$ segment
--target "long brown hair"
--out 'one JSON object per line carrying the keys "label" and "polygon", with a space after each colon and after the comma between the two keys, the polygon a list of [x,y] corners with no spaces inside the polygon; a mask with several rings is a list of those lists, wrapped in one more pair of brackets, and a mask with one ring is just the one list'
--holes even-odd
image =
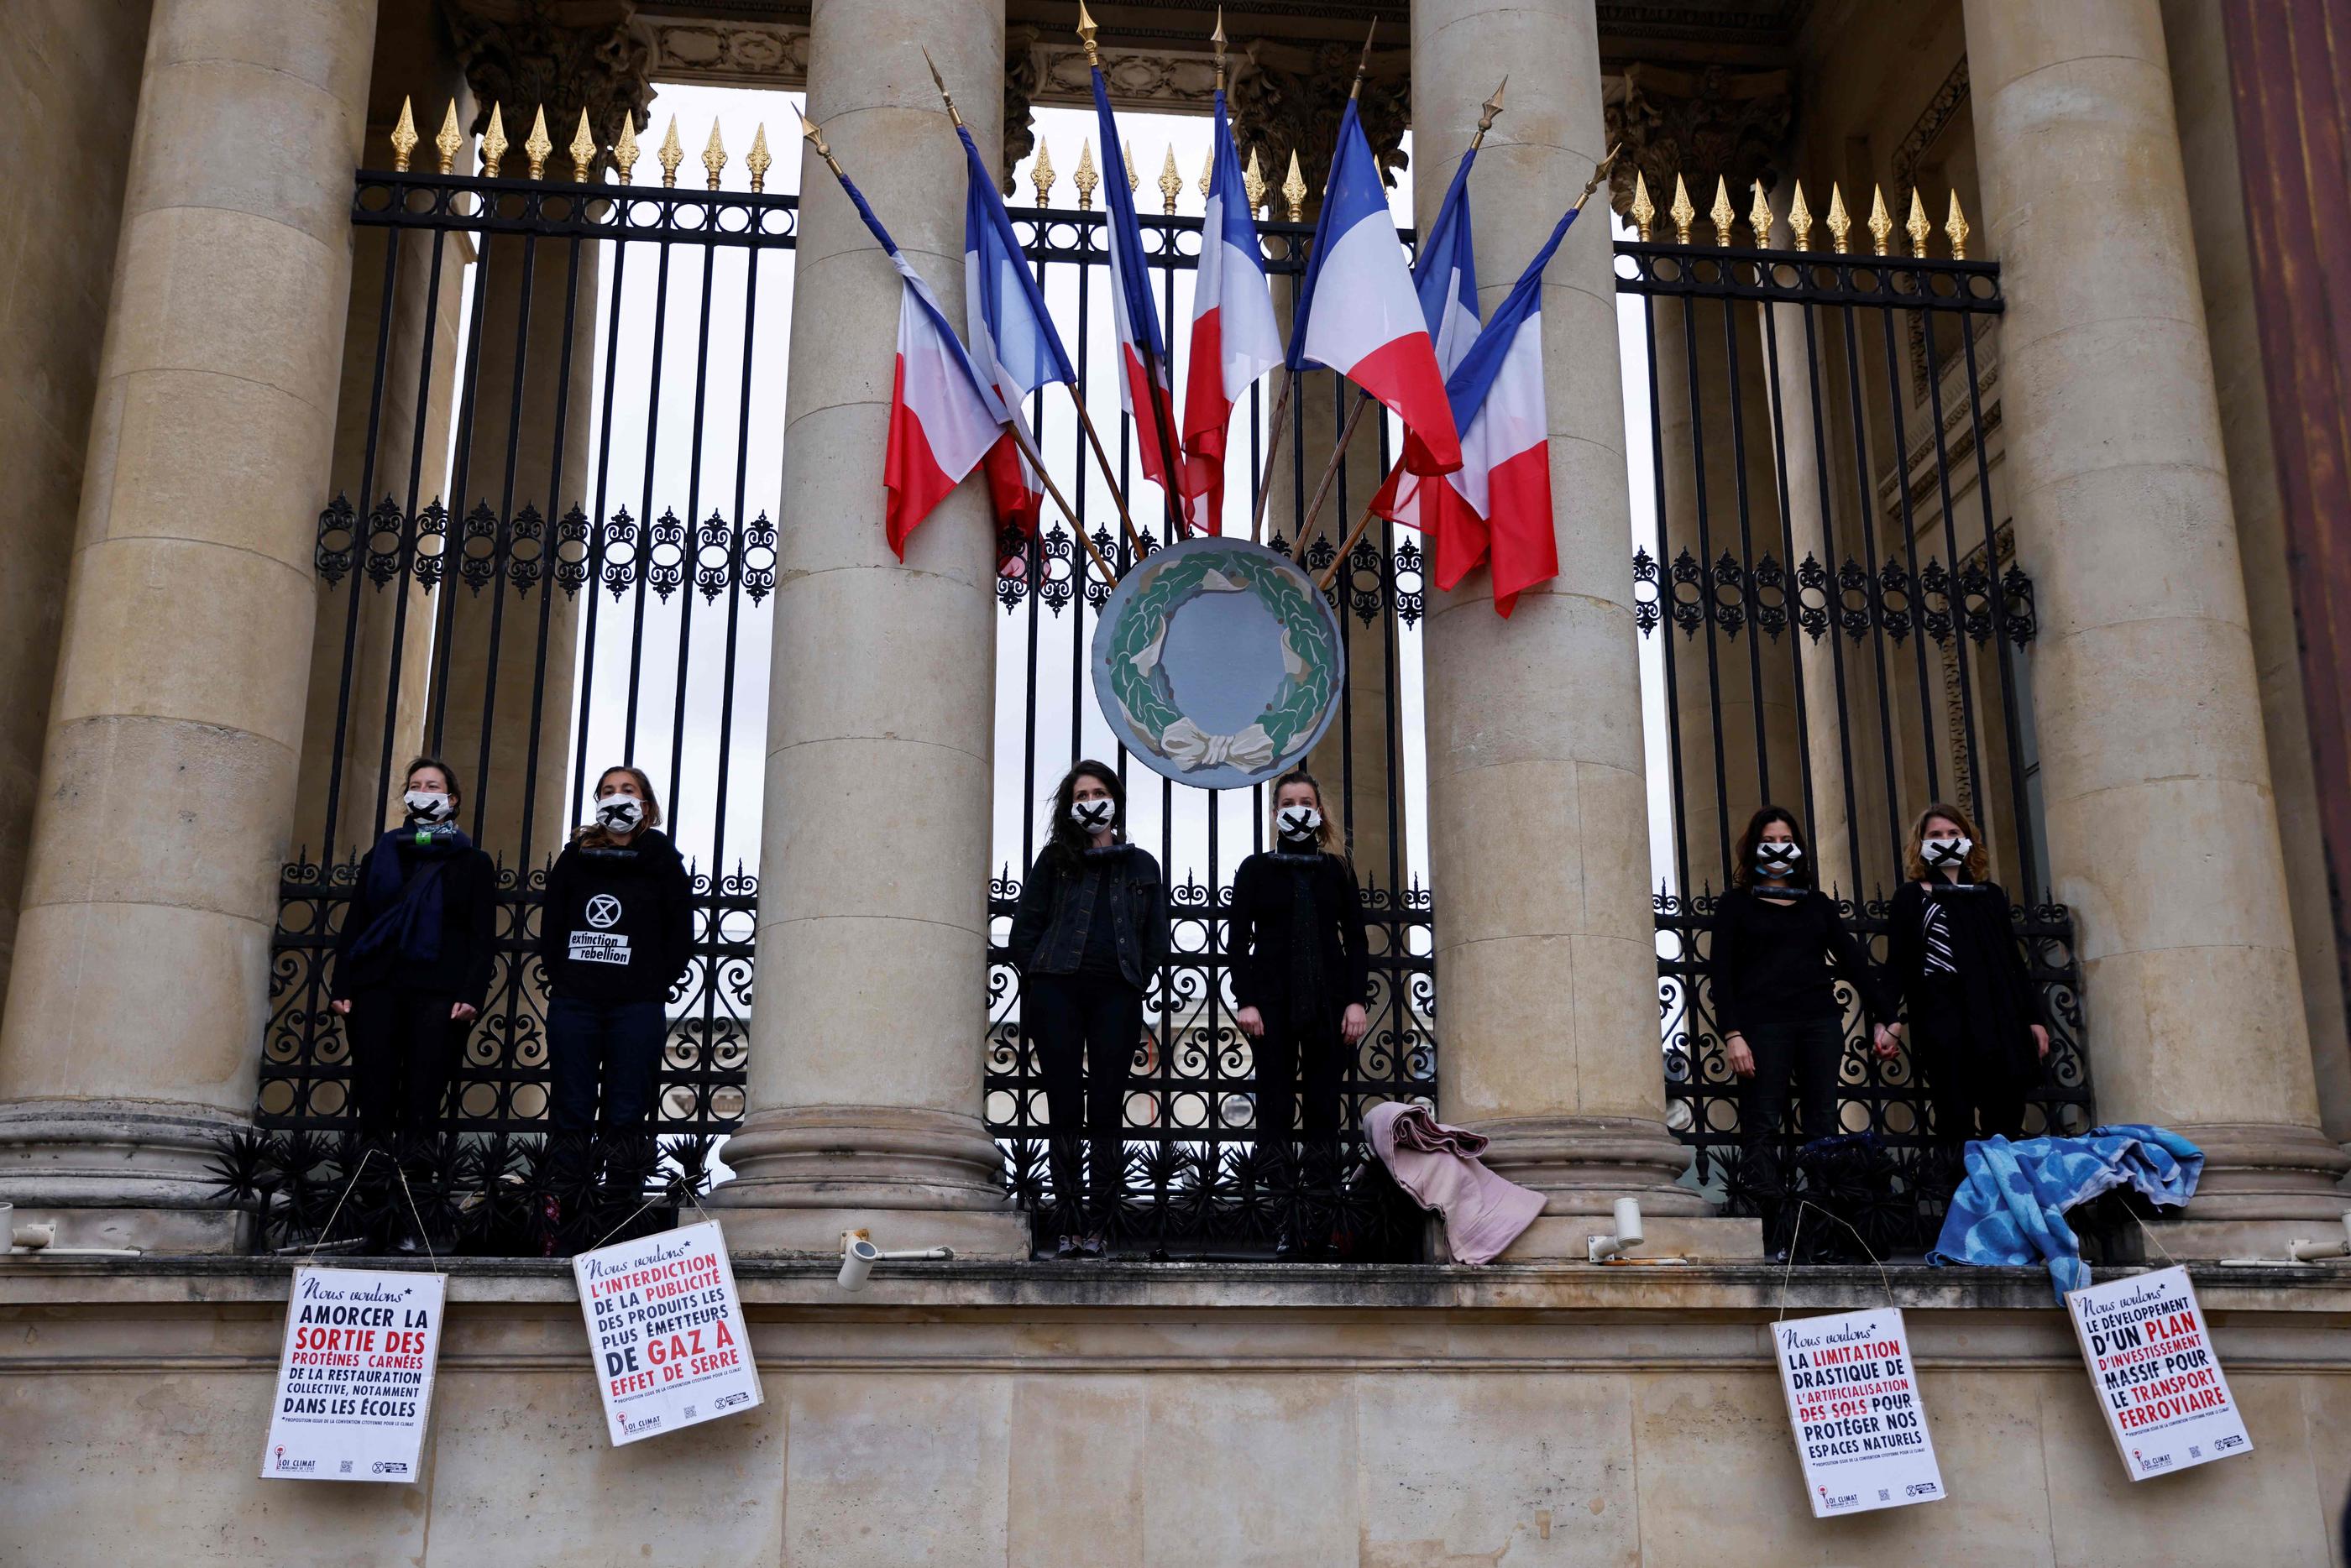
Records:
{"label": "long brown hair", "polygon": [[1784,824],[1801,853],[1792,867],[1787,881],[1806,887],[1816,887],[1811,851],[1801,824],[1791,811],[1776,805],[1765,805],[1753,815],[1738,842],[1732,877],[1734,888],[1750,888],[1756,879],[1756,854],[1764,830],[1774,823]]}
{"label": "long brown hair", "polygon": [[[600,793],[602,783],[616,774],[626,774],[635,782],[645,804],[644,816],[635,832],[639,833],[660,826],[663,819],[657,795],[648,775],[632,764],[622,763],[606,767],[598,776],[596,789]],[[599,848],[616,846],[618,841],[602,825],[600,818],[593,817],[576,832],[574,842],[583,847]]]}
{"label": "long brown hair", "polygon": [[1303,766],[1292,768],[1275,781],[1271,800],[1276,803],[1277,839],[1279,843],[1278,821],[1279,801],[1282,790],[1292,784],[1302,784],[1313,791],[1315,809],[1321,814],[1322,821],[1316,832],[1316,843],[1321,851],[1346,859],[1337,826],[1324,801],[1323,792],[1317,778]]}
{"label": "long brown hair", "polygon": [[1072,765],[1058,785],[1053,797],[1049,826],[1048,849],[1065,865],[1078,867],[1091,838],[1071,820],[1071,810],[1075,799],[1074,791],[1081,777],[1092,777],[1103,784],[1114,806],[1112,828],[1113,843],[1126,843],[1126,798],[1124,787],[1114,769],[1093,759],[1081,759]]}
{"label": "long brown hair", "polygon": [[1970,815],[1956,805],[1938,801],[1927,806],[1913,822],[1905,847],[1905,874],[1909,879],[1921,882],[1932,881],[1934,869],[1925,865],[1923,845],[1928,822],[1938,816],[1956,824],[1971,846],[1962,867],[1970,882],[1986,881],[1989,864],[1988,850]]}

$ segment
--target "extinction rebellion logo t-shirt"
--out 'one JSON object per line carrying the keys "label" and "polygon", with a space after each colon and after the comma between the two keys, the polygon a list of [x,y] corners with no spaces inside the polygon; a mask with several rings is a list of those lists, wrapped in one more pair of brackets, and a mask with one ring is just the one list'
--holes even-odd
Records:
{"label": "extinction rebellion logo t-shirt", "polygon": [[538,952],[558,994],[586,1001],[630,1002],[661,1000],[686,964],[692,942],[691,884],[677,852],[665,836],[648,829],[629,846],[569,846],[549,873],[539,933]]}
{"label": "extinction rebellion logo t-shirt", "polygon": [[614,929],[622,924],[626,910],[620,898],[610,893],[597,893],[587,898],[582,912],[582,925],[569,933],[569,956],[573,961],[626,965],[631,961],[631,936]]}

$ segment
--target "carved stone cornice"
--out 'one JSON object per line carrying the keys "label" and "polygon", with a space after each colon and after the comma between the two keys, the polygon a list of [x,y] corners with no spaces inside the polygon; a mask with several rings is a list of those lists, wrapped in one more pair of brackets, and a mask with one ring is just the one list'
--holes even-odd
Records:
{"label": "carved stone cornice", "polygon": [[1769,189],[1776,184],[1776,162],[1794,114],[1794,75],[1787,70],[1739,71],[1719,67],[1687,69],[1635,61],[1603,85],[1608,139],[1625,148],[1611,181],[1613,203],[1621,213],[1630,206],[1635,171],[1646,177],[1653,198],[1661,207],[1668,200],[1677,173],[1687,179],[1694,200],[1703,204],[1718,179],[1728,179],[1733,190],[1743,191],[1760,178]]}
{"label": "carved stone cornice", "polygon": [[653,55],[652,72],[664,80],[799,88],[806,87],[810,32],[807,25],[784,22],[713,21],[648,17],[639,23]]}
{"label": "carved stone cornice", "polygon": [[635,0],[444,0],[444,8],[463,71],[477,99],[476,133],[486,129],[492,105],[502,105],[508,136],[519,139],[537,108],[545,107],[552,136],[563,142],[584,108],[599,146],[609,146],[618,138],[624,115],[643,130],[649,116],[653,50],[634,22]]}

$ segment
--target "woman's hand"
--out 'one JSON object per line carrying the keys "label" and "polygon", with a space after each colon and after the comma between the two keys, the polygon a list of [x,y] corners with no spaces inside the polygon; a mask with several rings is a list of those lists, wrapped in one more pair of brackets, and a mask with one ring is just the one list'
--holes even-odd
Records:
{"label": "woman's hand", "polygon": [[2039,1024],[2030,1025],[2032,1034],[2035,1040],[2038,1059],[2044,1061],[2049,1054],[2049,1036],[2046,1027]]}
{"label": "woman's hand", "polygon": [[1728,1064],[1734,1075],[1742,1078],[1752,1077],[1757,1070],[1751,1052],[1740,1033],[1734,1032],[1725,1038]]}
{"label": "woman's hand", "polygon": [[471,1023],[477,1015],[477,1009],[472,1004],[461,1002],[453,1004],[450,1015],[451,1021],[456,1023]]}
{"label": "woman's hand", "polygon": [[338,1016],[348,1016],[351,1010],[351,1002],[348,999],[334,999],[329,1002],[329,1012]]}
{"label": "woman's hand", "polygon": [[1898,1054],[1899,1048],[1896,1026],[1878,1024],[1875,1032],[1875,1050],[1881,1058],[1891,1059]]}
{"label": "woman's hand", "polygon": [[1368,1017],[1365,1010],[1361,1003],[1352,1003],[1347,1006],[1343,1016],[1341,1031],[1343,1043],[1351,1046],[1359,1043],[1368,1032]]}
{"label": "woman's hand", "polygon": [[1236,1012],[1236,1023],[1243,1033],[1253,1038],[1261,1036],[1264,1033],[1264,1022],[1259,1010],[1253,1006],[1244,1006]]}

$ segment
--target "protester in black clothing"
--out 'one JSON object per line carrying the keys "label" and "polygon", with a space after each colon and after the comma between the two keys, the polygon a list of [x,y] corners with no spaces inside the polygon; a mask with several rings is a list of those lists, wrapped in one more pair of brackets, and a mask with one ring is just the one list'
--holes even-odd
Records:
{"label": "protester in black clothing", "polygon": [[1278,848],[1248,857],[1234,874],[1228,948],[1238,1028],[1252,1041],[1259,1137],[1286,1143],[1301,1125],[1310,1146],[1334,1147],[1341,1119],[1341,1090],[1350,1054],[1367,1031],[1368,959],[1362,907],[1354,875],[1322,806],[1319,784],[1301,768],[1278,780],[1274,793]]}
{"label": "protester in black clothing", "polygon": [[[1906,856],[1907,880],[1892,901],[1888,917],[1888,975],[1903,994],[1913,1063],[1928,1088],[1936,1140],[1955,1153],[1972,1137],[2023,1136],[2026,1097],[2039,1083],[2050,1040],[2039,990],[2032,983],[2011,924],[2009,898],[1999,885],[1983,879],[1989,858],[1965,813],[1939,802],[1922,813],[1910,832]],[[1894,1056],[1907,1028],[1888,1016],[1877,1032],[1876,1047],[1882,1056]]]}
{"label": "protester in black clothing", "polygon": [[538,950],[550,994],[546,1009],[550,1075],[549,1121],[557,1143],[559,1185],[580,1175],[588,1137],[598,1128],[600,1081],[602,1130],[608,1134],[643,1128],[653,1111],[667,1033],[667,996],[690,965],[694,932],[691,883],[678,851],[660,828],[661,811],[649,778],[634,766],[608,767],[596,785],[595,820],[580,828],[548,872]]}
{"label": "protester in black clothing", "polygon": [[[1152,855],[1124,841],[1124,795],[1117,774],[1102,763],[1077,762],[1056,790],[1047,845],[1025,882],[1008,946],[1011,961],[1022,974],[1024,1031],[1036,1046],[1047,1098],[1054,1191],[1063,1222],[1056,1256],[1099,1256],[1123,1176],[1123,1101],[1134,1052],[1143,1041],[1143,998],[1166,955],[1168,922],[1161,869]],[[1092,1203],[1082,1153],[1091,1158]]]}
{"label": "protester in black clothing", "polygon": [[1831,1137],[1838,1130],[1837,1095],[1844,1036],[1836,980],[1853,986],[1873,1020],[1891,1016],[1887,996],[1829,897],[1816,888],[1795,817],[1783,808],[1767,805],[1752,816],[1739,843],[1733,886],[1716,904],[1711,952],[1711,995],[1730,1071],[1742,1080],[1740,1098],[1743,1158],[1747,1180],[1762,1210],[1768,1244],[1776,1251],[1785,1245],[1781,1228],[1784,1191],[1777,1147],[1793,1076],[1805,1141]]}
{"label": "protester in black clothing", "polygon": [[454,823],[462,796],[455,774],[443,761],[428,756],[413,761],[404,774],[403,826],[384,834],[359,862],[352,898],[337,944],[329,1011],[348,1018],[351,1063],[350,1103],[360,1134],[376,1140],[433,1132],[468,1027],[485,1004],[493,966],[496,888],[495,866]]}

